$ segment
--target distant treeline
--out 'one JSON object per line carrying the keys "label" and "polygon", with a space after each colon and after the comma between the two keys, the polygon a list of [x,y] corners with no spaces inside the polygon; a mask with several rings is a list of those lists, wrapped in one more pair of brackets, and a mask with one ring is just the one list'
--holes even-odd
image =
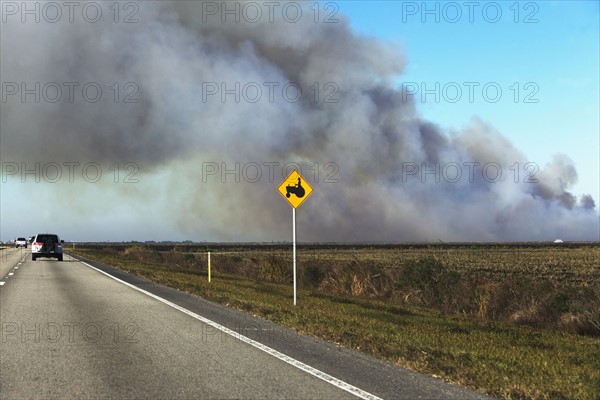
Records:
{"label": "distant treeline", "polygon": [[[334,250],[395,249],[399,250],[422,249],[442,250],[449,249],[481,250],[486,249],[499,250],[503,249],[510,250],[516,249],[547,248],[589,248],[600,247],[600,242],[563,242],[559,243],[547,242],[483,242],[447,243],[443,242],[423,243],[304,243],[300,242],[296,244],[307,250]],[[77,242],[76,247],[95,249],[108,247],[121,251],[131,246],[147,246],[158,251],[169,251],[174,250],[194,252],[213,251],[273,250],[285,250],[291,246],[291,242],[211,242],[193,243],[185,242],[179,243],[173,242]]]}

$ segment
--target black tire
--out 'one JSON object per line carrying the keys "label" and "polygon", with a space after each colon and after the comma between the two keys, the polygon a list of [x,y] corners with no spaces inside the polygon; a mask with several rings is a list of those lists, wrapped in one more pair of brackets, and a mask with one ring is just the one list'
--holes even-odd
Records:
{"label": "black tire", "polygon": [[32,253],[32,261],[36,261],[36,255],[33,255]]}
{"label": "black tire", "polygon": [[57,257],[58,259],[58,261],[63,261],[63,255],[61,254]]}

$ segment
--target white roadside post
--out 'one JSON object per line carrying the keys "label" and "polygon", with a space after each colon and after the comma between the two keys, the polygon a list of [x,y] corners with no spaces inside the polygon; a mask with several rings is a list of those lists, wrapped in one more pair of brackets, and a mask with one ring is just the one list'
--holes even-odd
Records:
{"label": "white roadside post", "polygon": [[208,253],[208,281],[210,284],[211,280],[211,256],[209,251]]}
{"label": "white roadside post", "polygon": [[297,303],[297,272],[296,249],[296,210],[304,200],[309,197],[313,190],[312,188],[295,169],[278,187],[278,191],[288,202],[293,207],[292,220],[292,226],[293,236],[292,240],[293,244],[293,300],[295,306]]}

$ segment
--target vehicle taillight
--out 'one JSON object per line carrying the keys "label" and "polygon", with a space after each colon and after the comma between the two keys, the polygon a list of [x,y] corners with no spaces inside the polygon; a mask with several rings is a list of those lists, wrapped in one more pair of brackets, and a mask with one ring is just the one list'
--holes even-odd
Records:
{"label": "vehicle taillight", "polygon": [[41,242],[34,242],[33,245],[36,246],[41,246],[44,244]]}

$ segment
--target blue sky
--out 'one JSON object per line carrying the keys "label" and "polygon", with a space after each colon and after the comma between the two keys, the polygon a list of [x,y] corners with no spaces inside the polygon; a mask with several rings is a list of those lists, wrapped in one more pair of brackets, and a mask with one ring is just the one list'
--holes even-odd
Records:
{"label": "blue sky", "polygon": [[[435,92],[436,82],[440,83],[439,102],[432,93],[418,106],[422,116],[448,130],[459,129],[476,116],[493,125],[533,162],[542,167],[557,153],[567,154],[574,160],[580,179],[572,190],[574,194],[591,193],[597,202],[600,197],[599,90],[600,52],[599,1],[477,2],[471,9],[462,2],[358,1],[337,1],[340,12],[348,16],[354,30],[358,33],[376,37],[392,43],[404,52],[408,64],[398,83],[415,83]],[[472,102],[468,97],[469,88],[463,82],[478,82]],[[460,97],[451,84],[443,96],[443,86],[455,82],[463,89]],[[493,103],[495,86],[503,90],[498,101]],[[489,83],[489,101],[483,97],[482,88]],[[518,86],[519,100],[515,101]],[[414,99],[420,99],[421,92]]]}

